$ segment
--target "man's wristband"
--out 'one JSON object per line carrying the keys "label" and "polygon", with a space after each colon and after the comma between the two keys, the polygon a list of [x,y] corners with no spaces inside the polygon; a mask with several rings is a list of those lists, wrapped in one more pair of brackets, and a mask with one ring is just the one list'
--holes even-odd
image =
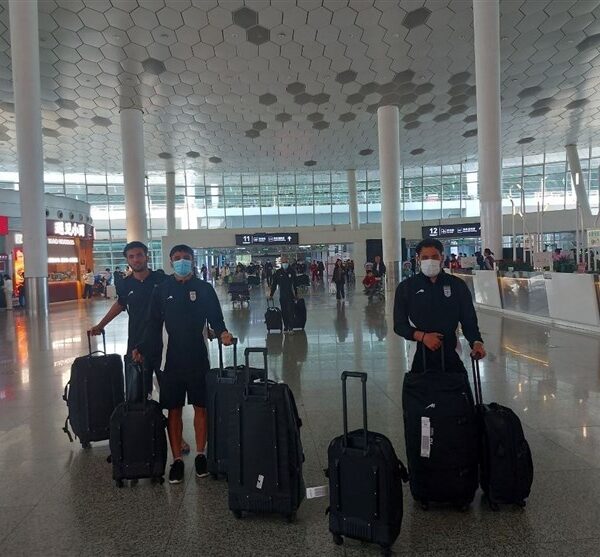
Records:
{"label": "man's wristband", "polygon": [[421,342],[423,342],[425,337],[427,333],[423,332],[422,333]]}

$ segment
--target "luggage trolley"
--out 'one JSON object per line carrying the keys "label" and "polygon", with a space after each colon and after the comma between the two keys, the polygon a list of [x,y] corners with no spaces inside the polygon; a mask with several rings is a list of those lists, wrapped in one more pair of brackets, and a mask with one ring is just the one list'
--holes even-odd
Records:
{"label": "luggage trolley", "polygon": [[238,283],[230,283],[228,287],[228,292],[231,297],[232,306],[235,307],[237,302],[241,308],[245,302],[249,308],[250,293],[248,284],[245,282],[241,283],[237,282]]}

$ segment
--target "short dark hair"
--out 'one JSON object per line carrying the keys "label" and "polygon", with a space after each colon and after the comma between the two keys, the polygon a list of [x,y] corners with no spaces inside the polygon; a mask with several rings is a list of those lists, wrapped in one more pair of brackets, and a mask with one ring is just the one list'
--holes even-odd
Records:
{"label": "short dark hair", "polygon": [[145,255],[148,255],[148,247],[143,243],[139,241],[133,241],[128,243],[127,243],[123,251],[123,255],[126,259],[127,257],[127,253],[129,250],[138,248],[143,250]]}
{"label": "short dark hair", "polygon": [[180,244],[175,246],[170,250],[169,257],[170,258],[177,252],[182,252],[188,254],[192,256],[192,258],[194,257],[194,253],[192,248],[189,246],[184,244]]}
{"label": "short dark hair", "polygon": [[419,243],[416,248],[416,252],[419,256],[423,248],[435,248],[441,254],[443,254],[444,250],[443,244],[439,240],[432,238],[426,238]]}

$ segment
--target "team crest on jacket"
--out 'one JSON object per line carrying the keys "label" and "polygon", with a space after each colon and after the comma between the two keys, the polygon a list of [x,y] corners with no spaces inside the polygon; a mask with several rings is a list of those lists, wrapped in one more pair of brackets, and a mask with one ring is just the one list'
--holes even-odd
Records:
{"label": "team crest on jacket", "polygon": [[451,286],[449,285],[444,285],[443,289],[445,297],[449,298],[450,296],[451,298]]}
{"label": "team crest on jacket", "polygon": [[190,291],[189,294],[190,299],[192,302],[196,301],[196,291]]}

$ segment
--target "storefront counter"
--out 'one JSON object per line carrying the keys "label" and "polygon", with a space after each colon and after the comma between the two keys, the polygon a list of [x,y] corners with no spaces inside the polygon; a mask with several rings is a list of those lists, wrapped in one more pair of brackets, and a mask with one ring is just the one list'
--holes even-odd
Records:
{"label": "storefront counter", "polygon": [[511,272],[477,271],[460,271],[455,273],[466,282],[477,305],[482,308],[500,311],[518,317],[600,333],[600,276],[589,274],[542,272]]}
{"label": "storefront counter", "polygon": [[81,297],[81,283],[78,281],[65,281],[48,282],[49,299],[49,303],[58,302],[76,300]]}

